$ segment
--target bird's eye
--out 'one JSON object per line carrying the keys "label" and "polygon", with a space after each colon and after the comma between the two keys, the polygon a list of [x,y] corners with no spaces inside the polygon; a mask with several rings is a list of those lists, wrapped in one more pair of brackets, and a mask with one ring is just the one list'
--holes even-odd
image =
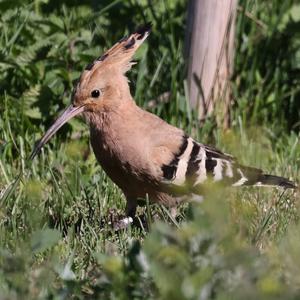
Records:
{"label": "bird's eye", "polygon": [[98,98],[100,95],[100,90],[96,89],[91,92],[91,96],[94,98]]}

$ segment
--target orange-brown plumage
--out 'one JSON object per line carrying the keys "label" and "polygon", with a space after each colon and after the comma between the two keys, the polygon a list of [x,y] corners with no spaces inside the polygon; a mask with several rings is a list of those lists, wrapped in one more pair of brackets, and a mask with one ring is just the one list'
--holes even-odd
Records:
{"label": "orange-brown plumage", "polygon": [[82,114],[89,125],[92,147],[98,161],[108,175],[122,190],[127,200],[127,211],[128,215],[134,215],[137,199],[144,198],[148,195],[150,200],[169,206],[175,206],[185,196],[201,195],[202,187],[206,180],[220,181],[233,186],[246,185],[276,185],[286,187],[294,187],[294,184],[285,178],[264,174],[261,170],[242,166],[236,162],[232,156],[223,153],[213,148],[199,143],[186,135],[182,130],[168,124],[156,116],[138,107],[132,98],[125,73],[131,68],[132,64],[131,60],[134,53],[147,37],[150,31],[149,24],[116,44],[103,55],[85,68],[74,90],[71,105],[46,133],[31,155],[32,159],[41,148],[62,125],[72,117],[78,114]]}

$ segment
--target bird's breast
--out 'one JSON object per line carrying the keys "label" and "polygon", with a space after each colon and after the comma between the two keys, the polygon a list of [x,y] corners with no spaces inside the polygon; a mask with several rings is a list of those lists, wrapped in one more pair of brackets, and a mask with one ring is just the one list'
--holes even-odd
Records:
{"label": "bird's breast", "polygon": [[122,189],[125,194],[133,194],[143,198],[152,188],[153,182],[152,178],[149,178],[149,173],[145,164],[145,159],[142,155],[146,155],[145,152],[139,150],[128,137],[128,141],[116,133],[109,133],[109,135],[104,131],[91,128],[91,144],[96,157],[106,174]]}

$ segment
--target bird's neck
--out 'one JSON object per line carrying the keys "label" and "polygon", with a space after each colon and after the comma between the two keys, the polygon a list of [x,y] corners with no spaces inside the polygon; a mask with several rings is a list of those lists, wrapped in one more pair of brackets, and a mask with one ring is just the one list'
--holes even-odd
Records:
{"label": "bird's neck", "polygon": [[137,107],[135,103],[131,102],[132,103],[127,103],[119,107],[119,109],[93,115],[90,119],[90,132],[91,144],[98,161],[107,172],[111,169],[115,170],[115,169],[119,170],[122,167],[117,164],[128,160],[128,151],[132,148],[132,144],[135,136],[137,135],[136,130],[138,130],[139,126],[135,120],[140,113],[141,109]]}
{"label": "bird's neck", "polygon": [[127,100],[116,107],[112,107],[102,111],[89,113],[86,116],[90,129],[91,134],[91,138],[98,141],[98,147],[103,147],[99,144],[101,144],[105,147],[118,149],[115,144],[124,139],[124,133],[126,136],[126,132],[131,132],[131,125],[134,119],[136,118],[140,111],[140,109],[133,100]]}
{"label": "bird's neck", "polygon": [[85,112],[84,115],[85,120],[92,130],[96,130],[102,132],[106,131],[119,126],[124,126],[123,120],[128,116],[129,117],[135,111],[139,109],[131,97],[125,100],[121,99],[118,101],[112,101],[113,105],[108,105],[102,108],[98,111]]}

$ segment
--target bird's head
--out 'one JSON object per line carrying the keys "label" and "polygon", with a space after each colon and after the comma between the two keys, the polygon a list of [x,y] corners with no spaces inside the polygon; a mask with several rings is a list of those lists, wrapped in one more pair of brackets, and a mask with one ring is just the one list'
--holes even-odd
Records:
{"label": "bird's head", "polygon": [[32,160],[40,150],[61,127],[68,121],[75,116],[81,114],[88,116],[92,113],[99,113],[108,111],[116,107],[124,101],[131,100],[130,92],[127,79],[125,74],[131,67],[135,63],[131,61],[134,54],[149,34],[152,26],[148,24],[139,28],[133,33],[127,37],[123,38],[101,56],[95,60],[85,68],[73,90],[72,99],[72,103],[58,118],[55,122],[48,130],[36,146],[30,157]]}

